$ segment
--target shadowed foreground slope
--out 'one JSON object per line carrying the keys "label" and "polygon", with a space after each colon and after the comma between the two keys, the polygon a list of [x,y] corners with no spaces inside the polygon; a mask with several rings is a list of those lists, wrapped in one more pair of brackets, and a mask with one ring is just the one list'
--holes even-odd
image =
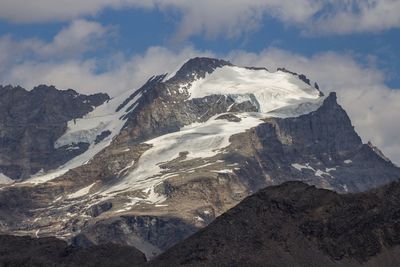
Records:
{"label": "shadowed foreground slope", "polygon": [[149,266],[400,266],[400,183],[394,183],[366,193],[341,195],[334,192],[309,186],[299,182],[289,182],[279,186],[269,187],[247,198],[238,205],[219,217],[207,227],[172,248],[151,262]]}
{"label": "shadowed foreground slope", "polygon": [[4,236],[0,236],[0,266],[15,267],[37,267],[42,266],[51,267],[55,266],[68,267],[73,267],[77,266],[84,267],[112,267],[135,266],[146,261],[145,256],[139,251],[134,248],[110,244],[95,246],[88,248],[81,248],[69,246],[64,241],[54,238],[42,238],[36,239],[28,237]]}

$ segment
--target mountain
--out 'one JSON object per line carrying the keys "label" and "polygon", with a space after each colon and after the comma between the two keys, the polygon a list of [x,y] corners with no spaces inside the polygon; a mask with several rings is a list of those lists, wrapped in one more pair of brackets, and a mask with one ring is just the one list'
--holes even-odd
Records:
{"label": "mountain", "polygon": [[146,262],[145,256],[139,251],[133,248],[125,247],[113,244],[108,244],[90,247],[91,248],[81,248],[72,246],[68,246],[66,242],[53,238],[37,238],[9,236],[0,236],[0,266],[15,267],[78,267],[110,267],[137,266]]}
{"label": "mountain", "polygon": [[396,182],[364,193],[342,195],[331,191],[309,186],[301,182],[287,182],[281,185],[266,188],[247,198],[206,227],[158,257],[145,266],[249,266],[296,266],[300,267],[327,266],[383,266],[392,267],[400,265],[400,238],[399,234],[400,212],[400,183]]}
{"label": "mountain", "polygon": [[294,180],[343,193],[364,191],[400,179],[400,169],[371,144],[363,144],[346,113],[338,103],[334,92],[326,96],[306,76],[283,69],[272,71],[263,68],[239,67],[223,60],[204,58],[194,58],[185,63],[176,73],[153,76],[141,88],[129,90],[121,95],[105,101],[87,113],[83,111],[63,124],[63,132],[47,140],[55,150],[73,150],[76,154],[66,162],[57,162],[57,167],[39,172],[16,183],[5,185],[0,189],[0,232],[41,237],[54,236],[83,247],[110,242],[137,247],[150,259],[209,224],[217,217],[236,205],[246,197],[263,188]]}

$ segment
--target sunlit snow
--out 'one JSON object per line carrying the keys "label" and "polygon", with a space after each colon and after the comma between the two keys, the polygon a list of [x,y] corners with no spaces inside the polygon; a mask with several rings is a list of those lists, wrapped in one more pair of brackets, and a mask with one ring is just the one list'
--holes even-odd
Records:
{"label": "sunlit snow", "polygon": [[204,79],[199,79],[195,81],[189,89],[190,99],[197,98],[201,98],[210,95],[227,95],[231,96],[238,102],[243,102],[249,100],[259,107],[259,112],[266,113],[286,106],[297,105],[301,103],[310,102],[320,99],[319,91],[305,83],[296,76],[288,73],[278,71],[273,73],[266,70],[254,70],[232,66],[224,66],[207,75]]}
{"label": "sunlit snow", "polygon": [[0,173],[0,185],[9,184],[13,183],[15,181],[13,180],[7,176],[2,173]]}

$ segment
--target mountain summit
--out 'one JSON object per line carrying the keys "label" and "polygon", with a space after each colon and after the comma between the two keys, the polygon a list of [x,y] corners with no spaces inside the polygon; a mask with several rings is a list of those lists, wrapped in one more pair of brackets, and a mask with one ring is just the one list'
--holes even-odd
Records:
{"label": "mountain summit", "polygon": [[263,68],[239,67],[220,59],[196,58],[188,61],[175,74],[154,76],[142,86],[93,107],[91,111],[70,118],[63,132],[54,139],[49,139],[55,150],[76,151],[72,158],[51,169],[45,169],[17,183],[4,186],[0,192],[0,231],[43,236],[57,236],[82,246],[111,242],[135,246],[150,258],[165,250],[204,226],[251,194],[264,187],[294,180],[343,193],[362,191],[400,179],[400,169],[395,166],[372,145],[363,143],[355,131],[347,114],[337,102],[336,95],[332,93],[325,97],[305,76],[282,69],[273,72]]}

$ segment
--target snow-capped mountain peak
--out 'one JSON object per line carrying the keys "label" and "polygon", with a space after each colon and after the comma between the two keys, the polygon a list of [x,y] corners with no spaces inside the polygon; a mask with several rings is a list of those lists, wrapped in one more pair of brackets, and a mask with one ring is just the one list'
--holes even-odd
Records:
{"label": "snow-capped mountain peak", "polygon": [[[288,180],[300,180],[317,186],[342,192],[363,190],[400,178],[400,170],[367,145],[363,145],[346,113],[337,103],[335,93],[326,97],[304,76],[284,70],[271,72],[264,68],[239,67],[222,60],[196,57],[184,64],[174,75],[153,76],[141,88],[131,90],[98,106],[84,116],[74,118],[67,123],[64,132],[53,142],[56,148],[71,152],[78,146],[76,156],[52,171],[42,171],[24,182],[3,186],[0,191],[0,199],[12,196],[22,213],[23,223],[14,227],[11,221],[3,227],[23,233],[40,231],[40,235],[55,235],[80,242],[122,241],[136,246],[151,257],[207,224],[250,194],[266,186],[279,184]],[[113,235],[104,237],[102,227],[111,228]]]}

